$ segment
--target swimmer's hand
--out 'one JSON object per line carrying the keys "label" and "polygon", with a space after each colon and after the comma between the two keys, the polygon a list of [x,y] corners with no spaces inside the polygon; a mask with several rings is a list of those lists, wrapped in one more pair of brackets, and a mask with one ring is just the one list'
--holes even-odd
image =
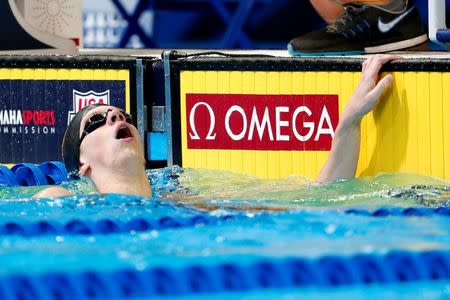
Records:
{"label": "swimmer's hand", "polygon": [[382,95],[392,84],[393,78],[390,74],[380,79],[379,71],[384,63],[403,58],[397,55],[376,55],[367,59],[362,66],[362,76],[360,81],[353,94],[347,103],[341,116],[338,126],[334,135],[331,150],[327,160],[320,172],[316,180],[320,181],[343,178],[354,178],[358,162],[360,149],[360,126],[362,118],[375,107]]}
{"label": "swimmer's hand", "polygon": [[362,76],[353,94],[347,103],[343,111],[340,122],[341,127],[345,125],[354,125],[359,126],[362,119],[366,114],[373,110],[384,92],[392,85],[393,79],[392,75],[389,74],[380,79],[380,68],[387,62],[401,59],[402,57],[398,55],[393,55],[379,54],[368,58],[362,65]]}
{"label": "swimmer's hand", "polygon": [[34,195],[32,198],[36,199],[41,198],[52,198],[66,196],[70,196],[72,195],[70,191],[64,188],[57,186],[52,186],[54,187],[50,187],[43,190]]}

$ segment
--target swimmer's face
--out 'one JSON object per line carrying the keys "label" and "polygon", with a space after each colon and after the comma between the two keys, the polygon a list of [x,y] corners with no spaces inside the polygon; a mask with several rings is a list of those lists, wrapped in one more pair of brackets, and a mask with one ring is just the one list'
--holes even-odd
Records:
{"label": "swimmer's face", "polygon": [[[81,165],[88,164],[90,168],[100,166],[105,168],[114,167],[119,167],[124,160],[128,161],[130,165],[134,165],[132,162],[145,163],[142,144],[137,129],[131,122],[130,116],[118,108],[111,106],[98,106],[87,113],[81,120],[79,136],[81,141],[80,146],[80,161]],[[83,172],[81,166],[80,171]]]}

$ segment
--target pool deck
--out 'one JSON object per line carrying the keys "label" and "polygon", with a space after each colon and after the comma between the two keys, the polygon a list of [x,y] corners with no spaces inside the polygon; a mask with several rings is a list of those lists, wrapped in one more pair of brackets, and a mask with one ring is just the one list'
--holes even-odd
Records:
{"label": "pool deck", "polygon": [[[79,53],[83,55],[107,55],[142,56],[156,57],[160,58],[162,52],[169,49],[81,49]],[[287,50],[252,49],[246,50],[215,49],[214,49],[175,49],[176,51],[183,52],[190,54],[206,52],[212,51],[238,55],[242,54],[247,55],[271,55],[275,57],[294,57],[289,54]],[[398,54],[408,58],[427,58],[450,59],[450,52],[440,51],[396,51],[390,53],[394,54]],[[369,55],[357,55],[355,56],[347,56],[351,58],[359,57],[363,58]],[[344,56],[335,56],[339,58]],[[326,56],[330,58],[334,56]]]}
{"label": "pool deck", "polygon": [[[211,51],[237,55],[270,55],[276,57],[292,57],[287,50],[254,49],[243,50],[223,49],[127,49],[88,48],[79,49],[78,55],[107,55],[135,57],[150,57],[161,58],[161,53],[166,50],[174,50],[190,54],[209,52]],[[425,58],[450,59],[450,52],[442,51],[395,51],[390,54],[398,54],[408,58]],[[48,50],[36,50],[14,51],[0,51],[0,55],[65,55],[57,49],[50,49]],[[353,56],[346,56],[351,58],[365,57],[369,55],[355,55]],[[344,57],[342,56],[334,56],[335,57]],[[329,58],[333,56],[325,56]]]}

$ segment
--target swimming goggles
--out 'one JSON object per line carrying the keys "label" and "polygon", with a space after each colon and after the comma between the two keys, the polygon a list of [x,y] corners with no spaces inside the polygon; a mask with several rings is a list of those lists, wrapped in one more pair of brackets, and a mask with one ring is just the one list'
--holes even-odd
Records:
{"label": "swimming goggles", "polygon": [[[106,123],[107,117],[109,112],[113,111],[112,109],[108,109],[106,112],[94,114],[90,116],[88,120],[86,122],[80,140],[80,144],[87,134],[92,132],[104,125]],[[130,124],[133,124],[133,120],[131,115],[126,112],[120,109],[120,113],[125,117],[125,121]]]}

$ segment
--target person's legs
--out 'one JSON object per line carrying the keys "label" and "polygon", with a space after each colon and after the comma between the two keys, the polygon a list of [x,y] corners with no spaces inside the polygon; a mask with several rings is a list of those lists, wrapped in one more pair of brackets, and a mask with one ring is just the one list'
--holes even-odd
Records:
{"label": "person's legs", "polygon": [[398,11],[404,8],[407,4],[407,0],[335,0],[338,2],[342,4],[343,5],[350,4],[354,3],[362,5],[369,5],[382,7],[388,10],[397,11]]}
{"label": "person's legs", "polygon": [[343,5],[334,0],[310,0],[311,3],[314,8],[319,15],[324,20],[329,24],[334,23],[334,22],[338,16],[342,14],[343,10]]}
{"label": "person's legs", "polygon": [[293,55],[342,55],[386,52],[413,47],[426,41],[427,37],[423,27],[422,21],[412,0],[310,0],[317,11],[330,25],[323,29],[311,32],[291,40],[288,45],[288,51]]}
{"label": "person's legs", "polygon": [[342,14],[343,10],[343,6],[348,4],[355,3],[363,5],[372,5],[384,7],[389,10],[400,10],[405,7],[405,0],[310,0],[311,4],[319,15],[329,24],[334,23],[337,17]]}

